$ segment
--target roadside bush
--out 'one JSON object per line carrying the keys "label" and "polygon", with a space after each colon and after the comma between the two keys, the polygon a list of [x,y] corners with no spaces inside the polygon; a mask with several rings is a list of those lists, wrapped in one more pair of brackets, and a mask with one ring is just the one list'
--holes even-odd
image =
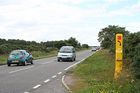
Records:
{"label": "roadside bush", "polygon": [[85,48],[89,48],[88,44],[82,44],[82,47]]}
{"label": "roadside bush", "polygon": [[102,43],[101,44],[102,48],[107,49],[109,49],[110,52],[115,55],[115,36],[118,32],[119,33],[123,34],[123,41],[124,45],[123,43],[124,51],[123,49],[124,53],[124,55],[123,53],[125,59],[129,59],[130,62],[132,62],[128,65],[132,67],[132,74],[138,79],[140,79],[140,32],[133,33],[129,33],[129,32],[125,30],[125,27],[113,26],[109,25],[108,27],[104,28],[99,32],[98,36],[98,38],[99,36],[98,41]]}
{"label": "roadside bush", "polygon": [[12,50],[19,49],[24,49],[31,52],[34,51],[48,52],[54,50],[59,49],[63,46],[70,45],[74,46],[76,48],[81,48],[81,44],[76,40],[76,38],[71,37],[67,40],[51,41],[43,42],[39,43],[34,41],[28,41],[16,39],[10,39],[6,40],[4,39],[0,39],[0,54],[6,54],[12,51]]}
{"label": "roadside bush", "polygon": [[132,64],[134,72],[133,70],[134,73],[134,76],[138,79],[140,79],[140,43],[135,49],[135,54],[133,60],[133,64]]}
{"label": "roadside bush", "polygon": [[7,44],[2,44],[4,45],[0,45],[0,54],[4,54],[9,52],[11,50],[8,46]]}

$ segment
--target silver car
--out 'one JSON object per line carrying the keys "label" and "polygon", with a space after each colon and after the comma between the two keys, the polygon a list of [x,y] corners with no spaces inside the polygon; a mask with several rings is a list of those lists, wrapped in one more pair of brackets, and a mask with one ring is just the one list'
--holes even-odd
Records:
{"label": "silver car", "polygon": [[96,51],[98,49],[94,47],[94,49],[93,47],[91,51]]}
{"label": "silver car", "polygon": [[76,59],[76,52],[74,47],[72,46],[62,46],[59,51],[57,57],[58,62],[66,60],[73,61],[77,60]]}

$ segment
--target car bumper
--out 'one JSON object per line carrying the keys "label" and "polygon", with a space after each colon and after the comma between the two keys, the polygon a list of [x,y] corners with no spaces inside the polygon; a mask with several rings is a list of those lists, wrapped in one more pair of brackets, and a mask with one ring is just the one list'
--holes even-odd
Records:
{"label": "car bumper", "polygon": [[71,57],[58,57],[58,59],[63,60],[71,60],[73,58]]}
{"label": "car bumper", "polygon": [[8,60],[7,63],[14,64],[22,63],[26,61],[20,60],[16,60],[18,61],[12,60]]}

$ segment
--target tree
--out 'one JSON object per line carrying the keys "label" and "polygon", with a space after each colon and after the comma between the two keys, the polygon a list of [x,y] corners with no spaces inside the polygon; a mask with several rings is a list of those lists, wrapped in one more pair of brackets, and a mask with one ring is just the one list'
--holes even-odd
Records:
{"label": "tree", "polygon": [[0,54],[5,54],[11,52],[13,50],[20,49],[24,49],[30,51],[30,52],[35,51],[43,51],[47,52],[52,50],[53,49],[57,49],[55,48],[60,49],[62,46],[71,45],[77,48],[80,48],[81,46],[80,44],[75,38],[71,37],[71,38],[67,40],[51,41],[44,42],[38,43],[34,41],[28,41],[16,39],[10,39],[6,40],[4,39],[0,39]]}
{"label": "tree", "polygon": [[73,47],[77,47],[79,43],[78,42],[75,38],[71,37],[67,40],[67,44],[73,46]]}
{"label": "tree", "polygon": [[65,41],[61,40],[59,42],[58,40],[55,44],[55,46],[58,50],[59,49],[63,46],[66,46],[67,45]]}
{"label": "tree", "polygon": [[0,54],[4,54],[9,52],[11,50],[8,46],[8,44],[2,44],[4,45],[0,45]]}
{"label": "tree", "polygon": [[111,26],[113,25],[109,25],[108,27],[104,28],[99,32],[98,37],[99,37],[98,40],[101,44],[101,47],[108,49],[110,49],[110,51],[114,53],[115,51],[115,38],[116,34],[120,33],[123,34],[124,37],[127,37],[129,34],[129,32],[125,30],[125,27],[113,26],[115,25]]}
{"label": "tree", "polygon": [[101,46],[104,48],[108,49],[113,53],[115,53],[115,35],[118,33],[122,33],[124,38],[123,37],[124,47],[123,45],[124,49],[124,58],[125,58],[129,59],[131,63],[129,64],[131,68],[132,67],[131,71],[132,71],[134,76],[138,79],[140,79],[140,32],[134,33],[130,33],[127,31],[126,31],[124,27],[114,26],[109,26],[101,30],[98,35],[99,37],[99,42],[101,42]]}
{"label": "tree", "polygon": [[138,79],[140,79],[140,43],[139,41],[139,46],[138,44],[135,48],[135,52],[134,50],[135,53],[133,59],[133,64],[132,62],[134,76]]}
{"label": "tree", "polygon": [[131,33],[127,39],[126,41],[125,54],[127,58],[131,59],[132,63],[131,64],[133,65],[131,65],[133,69],[133,71],[132,71],[135,77],[139,79],[140,79],[140,32],[136,32],[138,33]]}
{"label": "tree", "polygon": [[82,47],[85,48],[89,48],[89,45],[87,44],[82,44]]}

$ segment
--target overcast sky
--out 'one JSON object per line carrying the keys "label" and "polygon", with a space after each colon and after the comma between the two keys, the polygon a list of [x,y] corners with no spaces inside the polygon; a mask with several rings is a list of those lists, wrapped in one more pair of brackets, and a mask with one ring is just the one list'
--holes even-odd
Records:
{"label": "overcast sky", "polygon": [[90,45],[99,45],[99,42],[97,40],[98,36],[98,32],[103,28],[109,25],[117,25],[126,27],[126,29],[132,32],[135,32],[140,31],[140,0],[0,0],[0,38],[9,39],[21,39],[40,42],[40,41],[61,40],[67,39],[71,37],[75,37],[80,43],[86,43]]}

